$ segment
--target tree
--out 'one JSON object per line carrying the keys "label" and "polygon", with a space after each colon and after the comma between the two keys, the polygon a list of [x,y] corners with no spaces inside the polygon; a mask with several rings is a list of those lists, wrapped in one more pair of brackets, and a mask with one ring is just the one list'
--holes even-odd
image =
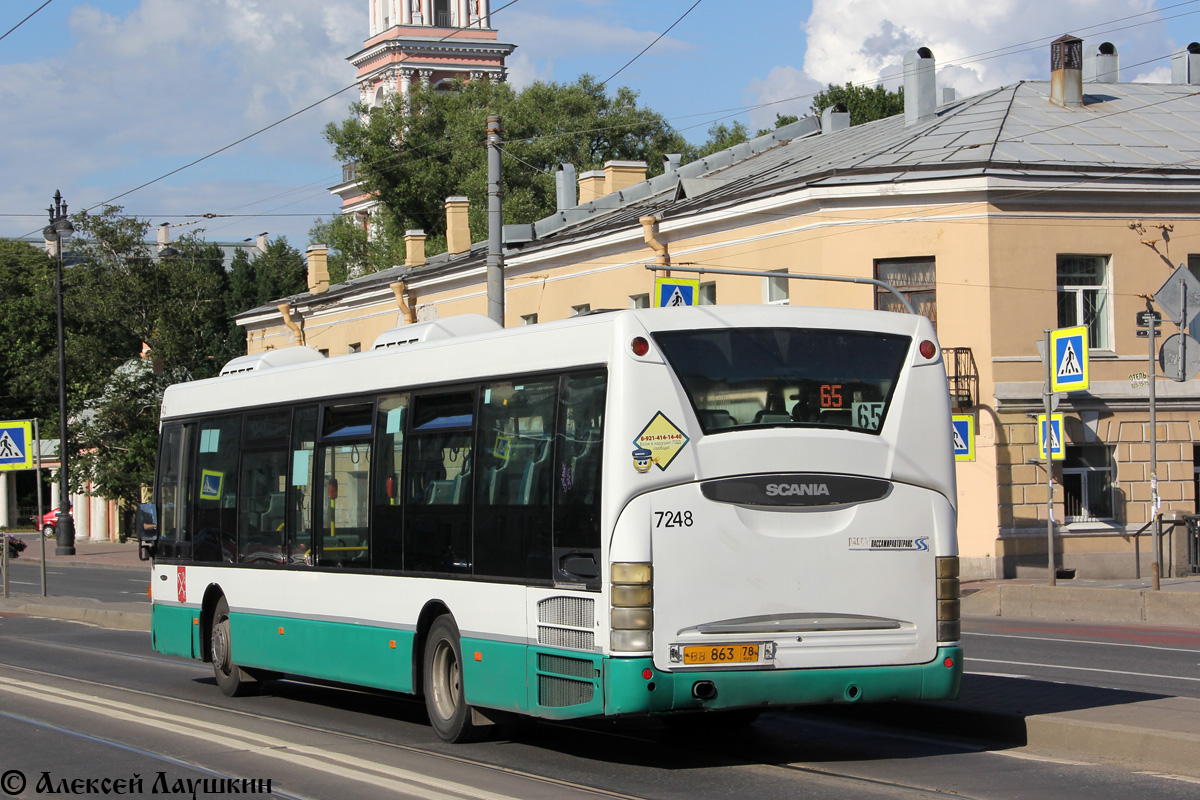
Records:
{"label": "tree", "polygon": [[307,290],[307,264],[303,255],[288,243],[286,237],[279,237],[267,245],[266,251],[251,259],[244,249],[234,254],[228,276],[229,280],[228,306],[231,313],[236,314],[281,298]]}
{"label": "tree", "polygon": [[843,107],[849,112],[851,125],[858,125],[904,112],[903,87],[896,92],[886,91],[880,83],[871,88],[847,82],[844,86],[828,85],[827,89],[815,94],[811,104],[812,113],[818,117],[827,107],[838,105]]}
{"label": "tree", "polygon": [[738,120],[729,125],[719,123],[715,124],[708,129],[708,140],[697,148],[691,148],[683,153],[685,162],[692,161],[748,141],[749,133],[747,126]]}
{"label": "tree", "polygon": [[[776,130],[786,125],[799,121],[799,117],[795,115],[788,115],[777,113],[774,128]],[[759,129],[755,136],[763,136],[772,132],[773,129]]]}
{"label": "tree", "polygon": [[0,348],[0,419],[18,419],[37,418],[44,421],[57,420],[57,360],[54,281],[55,265],[42,249],[23,242],[0,240],[0,328],[7,333],[5,347]]}
{"label": "tree", "polygon": [[[446,196],[465,195],[474,199],[468,216],[473,240],[481,240],[486,235],[486,118],[493,113],[501,115],[505,143],[504,182],[504,222],[526,222],[550,215],[556,207],[555,171],[560,163],[572,163],[579,172],[601,168],[607,160],[644,160],[658,171],[665,153],[684,152],[686,142],[659,114],[637,104],[637,93],[623,87],[610,96],[592,76],[584,75],[572,84],[536,82],[518,93],[509,85],[483,81],[457,82],[449,92],[416,86],[406,99],[395,94],[379,107],[354,106],[355,116],[339,125],[329,124],[325,134],[340,160],[356,162],[364,189],[379,199],[382,210],[378,232],[382,252],[395,253],[406,229],[419,228],[427,232],[427,253],[444,250],[445,220],[443,205]],[[345,243],[356,250],[346,257],[347,264],[376,255],[362,239],[346,238]],[[395,258],[366,265],[369,271],[397,263]]]}

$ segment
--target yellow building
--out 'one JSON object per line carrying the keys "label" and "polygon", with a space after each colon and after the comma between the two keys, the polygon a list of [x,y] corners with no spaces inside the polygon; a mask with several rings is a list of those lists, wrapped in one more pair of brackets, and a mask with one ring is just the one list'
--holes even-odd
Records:
{"label": "yellow building", "polygon": [[[851,128],[846,114],[832,110],[692,164],[674,165],[647,181],[642,163],[613,162],[574,181],[560,181],[560,211],[546,219],[505,227],[505,324],[515,327],[593,310],[651,304],[655,273],[645,265],[834,275],[889,280],[934,320],[946,354],[949,389],[959,410],[976,417],[976,460],[959,464],[959,536],[964,576],[1038,577],[1047,575],[1047,476],[1035,443],[1035,418],[1042,407],[1045,370],[1036,346],[1044,330],[1086,325],[1090,347],[1090,390],[1063,395],[1065,459],[1052,466],[1057,565],[1085,578],[1147,575],[1155,555],[1148,388],[1136,375],[1149,372],[1149,339],[1138,337],[1137,316],[1179,263],[1199,266],[1200,218],[1200,105],[1191,86],[1200,81],[1200,44],[1177,56],[1175,84],[1117,83],[1114,47],[1085,52],[1080,39],[1056,41],[1051,82],[1023,82],[964,99],[936,98],[933,55],[923,48],[906,59],[906,114]],[[447,200],[451,252],[425,259],[421,232],[410,232],[407,263],[330,287],[322,244],[310,246],[310,292],[238,315],[250,354],[302,344],[334,356],[370,348],[378,335],[395,326],[487,310],[484,247],[465,236],[465,198]],[[1200,439],[1200,384],[1159,378],[1157,385],[1157,492],[1164,516],[1165,560],[1172,573],[1189,570],[1188,541],[1176,516],[1195,513],[1196,444]],[[701,275],[700,303],[741,304],[781,303],[893,308],[896,300],[873,286],[711,274]],[[1166,335],[1179,331],[1163,314]]]}

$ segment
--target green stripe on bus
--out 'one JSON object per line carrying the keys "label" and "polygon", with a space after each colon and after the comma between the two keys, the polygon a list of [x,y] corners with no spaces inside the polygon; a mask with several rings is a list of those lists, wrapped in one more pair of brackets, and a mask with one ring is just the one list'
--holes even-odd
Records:
{"label": "green stripe on bus", "polygon": [[198,656],[198,636],[199,626],[192,621],[199,617],[200,609],[174,605],[165,605],[156,603],[151,606],[151,622],[152,644],[155,650],[164,654],[194,658]]}
{"label": "green stripe on bus", "polygon": [[403,692],[412,692],[412,654],[413,633],[375,626],[232,612],[230,618],[233,659],[240,665]]}
{"label": "green stripe on bus", "polygon": [[[937,657],[927,664],[823,669],[660,672],[654,669],[650,659],[608,659],[605,665],[605,713],[609,715],[689,710],[852,702],[880,702],[893,700],[950,699],[957,697],[962,675],[962,649],[957,647],[939,648]],[[716,689],[716,697],[706,702],[692,696],[692,688],[698,681],[711,681]],[[944,666],[947,658],[953,659],[951,667]],[[643,676],[649,668],[651,677]]]}

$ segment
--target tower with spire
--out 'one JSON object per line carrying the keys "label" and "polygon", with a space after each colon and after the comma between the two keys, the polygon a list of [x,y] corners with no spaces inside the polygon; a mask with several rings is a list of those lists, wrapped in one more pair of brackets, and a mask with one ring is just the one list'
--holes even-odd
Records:
{"label": "tower with spire", "polygon": [[[369,9],[369,35],[363,48],[347,60],[358,69],[360,100],[369,107],[377,107],[393,94],[407,96],[416,82],[424,86],[448,86],[453,79],[505,81],[505,59],[515,49],[515,45],[499,42],[497,31],[491,27],[490,0],[367,0]],[[355,164],[343,165],[343,181],[329,190],[342,198],[342,213],[353,214],[365,228],[376,201],[362,191]]]}

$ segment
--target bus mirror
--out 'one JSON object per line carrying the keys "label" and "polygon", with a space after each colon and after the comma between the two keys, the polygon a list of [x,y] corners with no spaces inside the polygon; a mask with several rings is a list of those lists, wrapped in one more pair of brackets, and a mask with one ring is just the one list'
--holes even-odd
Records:
{"label": "bus mirror", "polygon": [[580,578],[587,579],[599,578],[600,568],[593,555],[589,553],[574,552],[563,556],[560,560],[560,569],[563,573]]}
{"label": "bus mirror", "polygon": [[155,554],[157,540],[159,535],[155,505],[151,503],[141,503],[134,512],[134,528],[139,544],[139,560],[150,560]]}

